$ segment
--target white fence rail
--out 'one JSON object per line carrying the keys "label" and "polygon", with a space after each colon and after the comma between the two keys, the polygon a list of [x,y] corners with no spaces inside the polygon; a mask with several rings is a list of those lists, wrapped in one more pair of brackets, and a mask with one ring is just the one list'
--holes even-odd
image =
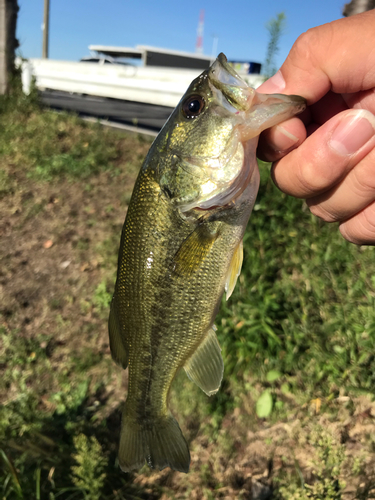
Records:
{"label": "white fence rail", "polygon": [[[26,61],[19,62],[22,66],[22,78],[24,90],[28,94],[32,78],[35,77],[37,87],[42,90],[51,89],[80,94],[85,94],[160,105],[164,106],[175,107],[193,79],[200,74],[201,70],[192,70],[130,66],[115,64],[103,64],[80,62],[73,62],[44,59],[30,59]],[[245,78],[250,86],[257,87],[263,80],[260,75],[247,75]]]}

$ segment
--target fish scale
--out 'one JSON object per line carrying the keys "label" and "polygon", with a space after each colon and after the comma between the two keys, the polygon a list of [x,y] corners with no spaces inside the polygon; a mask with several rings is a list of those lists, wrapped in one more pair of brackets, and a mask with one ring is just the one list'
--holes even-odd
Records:
{"label": "fish scale", "polygon": [[242,260],[242,238],[255,201],[259,183],[259,175],[255,154],[259,133],[264,129],[304,109],[304,100],[297,96],[262,96],[246,85],[228,64],[222,53],[212,66],[193,82],[152,145],[143,165],[134,188],[123,229],[120,247],[117,279],[109,319],[110,347],[114,360],[129,371],[127,400],[124,406],[119,451],[119,464],[124,471],[135,470],[147,463],[152,467],[162,469],[166,467],[185,472],[189,471],[190,457],[188,446],[176,421],[168,410],[168,396],[172,382],[179,369],[184,368],[188,376],[208,395],[214,394],[219,388],[223,374],[223,360],[214,329],[214,322],[224,291],[230,296],[240,271]]}

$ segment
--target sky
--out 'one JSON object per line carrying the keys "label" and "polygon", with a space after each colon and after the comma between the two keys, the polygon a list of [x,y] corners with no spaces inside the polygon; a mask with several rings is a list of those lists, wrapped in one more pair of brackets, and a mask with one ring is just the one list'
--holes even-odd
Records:
{"label": "sky", "polygon": [[[92,44],[132,47],[139,45],[146,45],[190,52],[195,52],[198,25],[200,10],[204,10],[203,52],[207,55],[212,55],[216,37],[217,45],[216,53],[223,51],[230,60],[245,60],[263,63],[265,59],[269,35],[265,24],[282,11],[286,17],[286,27],[279,43],[279,50],[275,62],[277,67],[282,64],[294,42],[300,34],[312,27],[333,21],[342,17],[342,10],[346,0],[225,0],[193,0],[187,1],[171,0],[160,1],[150,0],[50,0],[50,26],[49,55],[50,59],[75,61],[90,54],[88,46]],[[44,0],[19,0],[20,9],[17,26],[17,36],[20,43],[19,54],[26,58],[40,58],[42,53],[42,31]]]}

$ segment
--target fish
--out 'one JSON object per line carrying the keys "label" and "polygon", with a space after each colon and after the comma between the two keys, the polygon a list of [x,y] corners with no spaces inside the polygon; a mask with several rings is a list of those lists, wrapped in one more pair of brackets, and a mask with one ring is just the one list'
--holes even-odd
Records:
{"label": "fish", "polygon": [[150,467],[162,470],[166,467],[187,473],[191,462],[189,448],[177,421],[168,409],[168,395],[177,372],[184,367],[187,376],[209,396],[217,392],[222,381],[224,365],[214,323],[224,292],[229,299],[240,273],[243,257],[243,235],[258,192],[259,180],[256,152],[259,134],[265,129],[301,112],[305,107],[305,99],[299,96],[267,95],[256,92],[236,73],[222,52],[209,68],[193,81],[151,146],[135,184],[122,232],[119,252],[117,277],[109,315],[109,340],[113,360],[124,369],[128,367],[128,393],[123,409],[118,458],[121,469],[126,472],[139,469],[147,463]]}

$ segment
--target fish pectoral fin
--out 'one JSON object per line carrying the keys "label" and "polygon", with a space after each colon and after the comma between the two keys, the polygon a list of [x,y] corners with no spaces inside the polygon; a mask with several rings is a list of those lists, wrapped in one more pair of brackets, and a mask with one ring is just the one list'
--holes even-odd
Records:
{"label": "fish pectoral fin", "polygon": [[209,331],[205,338],[194,353],[188,360],[184,366],[185,371],[188,377],[204,391],[209,396],[215,394],[218,390],[221,384],[224,370],[223,360],[221,354],[221,349],[213,327]]}
{"label": "fish pectoral fin", "polygon": [[218,230],[212,230],[205,224],[201,224],[184,240],[174,258],[175,265],[174,272],[179,275],[189,276],[198,269],[205,258],[206,258],[219,234]]}
{"label": "fish pectoral fin", "polygon": [[243,240],[241,240],[234,253],[232,258],[227,277],[225,285],[226,300],[228,300],[232,293],[235,287],[238,278],[240,274],[243,260]]}
{"label": "fish pectoral fin", "polygon": [[109,319],[108,323],[110,346],[111,354],[114,361],[123,368],[126,368],[128,364],[128,353],[124,345],[122,338],[121,332],[121,328],[118,317],[117,306],[117,302],[115,296],[114,296],[111,303]]}

